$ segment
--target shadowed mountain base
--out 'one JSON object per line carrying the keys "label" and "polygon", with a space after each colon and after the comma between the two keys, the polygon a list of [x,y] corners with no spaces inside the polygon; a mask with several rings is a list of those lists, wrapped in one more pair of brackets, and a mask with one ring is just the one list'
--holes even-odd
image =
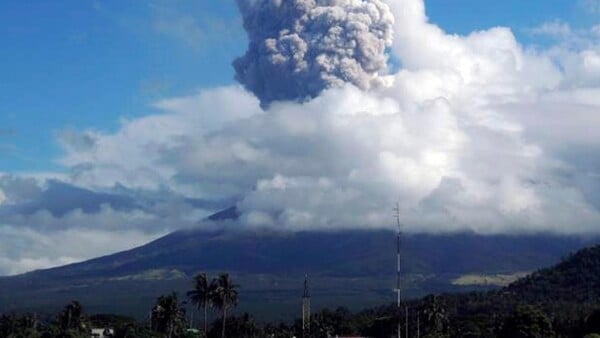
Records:
{"label": "shadowed mountain base", "polygon": [[[240,311],[250,311],[260,319],[288,319],[296,317],[300,310],[303,280],[305,272],[311,276],[313,308],[343,305],[355,309],[378,305],[394,299],[393,291],[395,271],[395,233],[391,231],[298,232],[290,233],[267,231],[226,231],[210,232],[195,230],[175,232],[139,248],[63,267],[37,271],[18,276],[0,278],[0,311],[33,311],[41,313],[54,313],[63,305],[74,299],[81,301],[91,313],[106,312],[123,314],[144,318],[157,296],[174,290],[182,295],[192,287],[192,276],[200,270],[214,275],[222,271],[230,272],[240,285]],[[455,283],[456,279],[466,275],[508,275],[519,272],[533,271],[553,263],[592,241],[571,237],[535,236],[483,236],[471,234],[447,235],[407,235],[402,240],[403,260],[402,264],[404,296],[415,297],[434,292],[486,289],[493,286],[474,283],[463,285]]]}

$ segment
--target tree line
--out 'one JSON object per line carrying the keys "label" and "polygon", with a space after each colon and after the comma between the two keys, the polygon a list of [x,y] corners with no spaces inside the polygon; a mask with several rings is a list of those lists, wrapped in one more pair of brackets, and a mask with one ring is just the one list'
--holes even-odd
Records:
{"label": "tree line", "polygon": [[[158,297],[155,304],[151,309],[148,323],[142,323],[128,317],[110,314],[88,316],[84,314],[83,306],[77,301],[73,301],[65,306],[55,317],[42,319],[33,314],[3,314],[0,318],[0,338],[90,338],[92,328],[112,328],[113,332],[106,331],[105,335],[124,338],[135,338],[139,337],[162,338],[226,337],[227,319],[230,310],[238,305],[238,286],[232,280],[229,274],[223,273],[216,278],[210,280],[204,272],[195,276],[193,288],[187,292],[187,299],[204,313],[203,331],[191,328],[187,318],[185,305],[188,301],[180,301],[176,292]],[[219,323],[213,323],[212,330],[208,331],[207,315],[208,310],[217,310],[221,316]],[[235,333],[230,337],[236,337]]]}
{"label": "tree line", "polygon": [[[132,318],[112,314],[86,315],[82,305],[76,301],[67,304],[53,319],[45,320],[30,314],[5,314],[0,317],[0,337],[13,338],[77,338],[90,337],[90,328],[95,327],[114,329],[113,338],[216,338],[221,337],[260,338],[265,337],[282,338],[297,337],[314,338],[342,336],[395,337],[397,324],[400,320],[403,337],[444,338],[458,337],[473,338],[480,337],[519,338],[575,337],[600,338],[600,302],[588,311],[578,312],[581,308],[576,309],[564,303],[563,312],[567,321],[547,312],[542,305],[514,304],[492,297],[492,293],[449,294],[436,296],[432,295],[402,304],[399,310],[395,304],[354,312],[342,307],[333,310],[323,309],[316,312],[311,316],[310,332],[303,332],[301,320],[285,323],[258,323],[247,313],[231,315],[232,310],[238,303],[237,287],[226,273],[210,281],[205,274],[198,274],[194,280],[194,287],[187,294],[187,300],[181,300],[176,293],[159,296],[151,310],[148,322],[139,322]],[[200,328],[190,328],[185,305],[189,301],[205,316]],[[211,309],[221,315],[210,324],[206,315]],[[574,317],[572,311],[580,314]]]}
{"label": "tree line", "polygon": [[[282,338],[296,337],[313,338],[344,336],[393,337],[397,335],[397,324],[401,324],[403,337],[444,338],[462,337],[471,338],[520,338],[575,337],[600,338],[600,246],[580,251],[553,268],[541,270],[502,289],[484,292],[456,293],[433,295],[403,303],[399,308],[394,304],[353,312],[345,308],[319,310],[310,316],[310,332],[303,332],[300,318],[293,322],[257,323],[249,313],[232,313],[239,302],[239,287],[228,274],[223,273],[211,280],[204,272],[195,276],[190,289],[183,300],[175,293],[159,296],[151,309],[148,322],[142,322],[126,317],[108,314],[87,316],[81,304],[75,301],[68,304],[57,314],[49,319],[30,314],[5,314],[0,317],[0,337],[15,338],[25,337],[38,338],[69,338],[90,337],[90,327],[114,327],[114,338],[189,338],[196,337],[217,338],[221,337],[260,338],[265,337]],[[204,318],[200,328],[191,328],[185,308],[190,302]],[[211,323],[208,322],[208,312],[216,312],[218,318]]]}

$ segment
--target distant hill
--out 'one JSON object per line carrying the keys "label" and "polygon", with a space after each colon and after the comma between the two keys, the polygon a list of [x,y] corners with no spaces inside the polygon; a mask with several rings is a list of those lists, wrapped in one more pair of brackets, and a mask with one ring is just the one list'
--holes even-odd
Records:
{"label": "distant hill", "polygon": [[[215,271],[220,270],[244,273],[281,274],[322,274],[330,276],[378,277],[391,275],[395,266],[395,233],[386,230],[319,232],[229,231],[206,232],[197,230],[176,232],[135,249],[83,262],[52,269],[32,272],[15,278],[62,280],[121,277],[158,269],[177,270],[189,275],[202,270]],[[583,246],[585,242],[577,238],[545,236],[485,236],[464,233],[449,235],[405,235],[401,241],[404,273],[417,274],[446,274],[457,275],[474,272],[489,273],[523,271],[532,271],[555,262],[562,257]]]}
{"label": "distant hill", "polygon": [[398,309],[396,304],[388,303],[388,305],[364,310],[353,314],[343,309],[327,310],[314,315],[324,321],[326,317],[330,326],[337,334],[349,334],[378,337],[390,337],[396,335],[396,328],[399,323],[408,333],[404,336],[491,338],[564,337],[596,337],[600,332],[600,246],[591,246],[567,257],[561,262],[549,268],[545,268],[515,282],[504,288],[485,292],[451,293],[432,295],[406,302]]}
{"label": "distant hill", "polygon": [[520,298],[530,302],[556,302],[565,301],[581,303],[589,302],[594,303],[600,301],[600,246],[594,246],[580,250],[576,253],[571,255],[558,264],[550,268],[543,269],[537,272],[519,280],[507,287],[506,291],[519,295]]}
{"label": "distant hill", "polygon": [[[54,312],[60,306],[73,299],[78,299],[94,312],[112,312],[143,317],[156,296],[172,290],[183,292],[189,288],[191,276],[200,271],[215,273],[228,270],[241,285],[242,310],[253,311],[259,317],[270,318],[275,313],[283,318],[295,314],[304,274],[309,273],[315,306],[347,305],[353,308],[362,308],[383,303],[391,299],[395,273],[395,232],[379,230],[281,232],[270,230],[226,230],[216,231],[188,230],[173,233],[138,248],[58,268],[36,271],[17,276],[0,278],[0,310],[25,310]],[[513,236],[504,235],[490,236],[462,233],[449,235],[405,235],[402,240],[402,262],[404,294],[415,297],[434,292],[474,290],[488,287],[453,285],[452,280],[467,274],[506,274],[531,271],[550,265],[591,242],[580,238],[543,235]],[[213,220],[236,218],[236,209],[229,209],[213,216]]]}
{"label": "distant hill", "polygon": [[[501,336],[502,327],[507,323],[506,318],[512,316],[517,311],[529,308],[529,315],[537,311],[545,316],[558,337],[583,337],[586,333],[597,332],[600,327],[600,261],[600,246],[591,246],[566,257],[559,263],[536,272],[515,282],[504,288],[484,293],[478,292],[462,294],[446,294],[436,297],[436,303],[447,311],[447,318],[453,323],[455,332],[468,327],[476,327],[481,336],[490,337]],[[410,303],[412,308],[426,308],[432,298],[426,298]],[[393,306],[386,309],[381,309],[382,313],[393,313]]]}

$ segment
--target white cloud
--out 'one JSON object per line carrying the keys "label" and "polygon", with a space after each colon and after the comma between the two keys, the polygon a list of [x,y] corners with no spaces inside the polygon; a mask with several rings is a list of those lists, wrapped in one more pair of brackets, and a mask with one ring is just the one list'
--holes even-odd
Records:
{"label": "white cloud", "polygon": [[[276,102],[266,111],[261,110],[258,100],[239,86],[215,88],[184,97],[166,99],[154,105],[163,112],[137,119],[124,120],[118,132],[67,131],[59,138],[66,152],[59,162],[70,169],[70,175],[59,179],[67,184],[85,188],[92,197],[84,198],[68,210],[47,202],[51,184],[39,179],[31,181],[6,179],[0,186],[7,199],[0,208],[11,227],[21,227],[35,233],[53,233],[50,229],[62,231],[98,231],[108,238],[127,227],[133,244],[171,229],[191,226],[211,209],[189,199],[236,201],[242,215],[240,222],[250,225],[297,229],[366,228],[393,227],[390,209],[399,199],[407,232],[473,231],[483,233],[549,232],[567,234],[600,233],[600,195],[591,187],[600,187],[597,128],[600,124],[600,45],[596,29],[574,31],[570,26],[556,23],[540,27],[536,34],[553,34],[556,44],[546,49],[521,46],[509,28],[498,27],[462,35],[450,35],[427,20],[423,0],[398,0],[389,3],[395,18],[393,52],[403,63],[387,87],[365,92],[350,85],[331,88],[307,103]],[[5,271],[21,271],[18,266],[30,266],[86,257],[81,250],[52,252],[47,263],[41,254],[26,255],[13,245],[13,263],[3,263]],[[114,196],[136,202],[119,209]],[[117,241],[112,250],[130,245]],[[95,241],[79,233],[81,241]]]}
{"label": "white cloud", "polygon": [[537,27],[532,28],[527,30],[530,34],[535,35],[543,35],[558,39],[566,39],[571,38],[575,35],[571,27],[568,23],[556,20],[550,22],[546,22]]}
{"label": "white cloud", "polygon": [[583,6],[589,13],[594,14],[600,14],[600,0],[582,0],[581,2]]}
{"label": "white cloud", "polygon": [[129,190],[121,186],[103,191],[92,191],[60,181],[5,175],[0,178],[0,191],[4,192],[4,203],[0,203],[0,257],[0,275],[23,272],[33,268],[43,268],[86,259],[139,246],[170,231],[196,226],[199,221],[215,211],[230,205],[229,203],[211,203],[181,196],[169,190],[155,191]]}
{"label": "white cloud", "polygon": [[48,267],[72,263],[100,256],[110,252],[129,249],[143,244],[156,237],[136,230],[127,230],[113,231],[70,228],[65,230],[47,231],[42,231],[22,226],[17,227],[13,226],[0,225],[0,235],[4,244],[0,247],[0,275],[11,275]]}
{"label": "white cloud", "polygon": [[210,10],[214,6],[196,2],[182,3],[176,3],[168,1],[149,2],[148,6],[151,10],[152,16],[151,28],[158,34],[178,42],[188,48],[188,51],[204,54],[211,51],[221,49],[227,50],[230,52],[232,48],[236,48],[235,44],[244,40],[239,37],[242,37],[243,31],[238,17],[230,18],[219,15],[215,16]]}
{"label": "white cloud", "polygon": [[201,28],[193,17],[189,15],[179,15],[175,17],[158,17],[154,23],[154,28],[159,32],[171,36],[184,42],[189,46],[193,47],[201,44],[205,36],[205,32]]}
{"label": "white cloud", "polygon": [[[172,179],[176,173],[170,164],[167,155],[182,144],[191,135],[213,132],[231,121],[262,113],[256,104],[257,100],[249,94],[236,87],[225,87],[200,93],[192,97],[168,99],[155,103],[156,107],[167,112],[138,119],[122,121],[122,129],[116,134],[104,134],[90,129],[74,136],[71,131],[60,138],[66,152],[60,163],[72,169],[72,182],[88,186],[107,186],[119,183],[132,188],[146,188],[157,189],[161,187],[170,187],[191,192],[186,185],[178,186]],[[82,150],[80,144],[87,144]]]}
{"label": "white cloud", "polygon": [[600,41],[599,26],[594,26],[588,29],[574,29],[567,23],[556,21],[543,24],[529,31],[535,35],[545,35],[555,40],[555,45],[543,52],[546,55],[556,64],[563,74],[562,87],[581,88],[597,87],[600,86]]}
{"label": "white cloud", "polygon": [[[389,3],[396,17],[393,51],[402,61],[403,69],[394,76],[394,85],[366,93],[351,86],[328,90],[318,98],[303,104],[282,101],[264,112],[259,109],[258,102],[237,86],[205,91],[195,96],[165,101],[157,106],[172,112],[125,122],[120,132],[111,135],[94,135],[97,146],[83,151],[67,148],[69,152],[62,163],[75,168],[74,180],[85,185],[118,183],[130,187],[168,186],[185,195],[214,197],[238,196],[246,222],[292,228],[381,227],[391,225],[388,209],[399,198],[404,208],[404,219],[410,231],[470,231],[487,232],[550,231],[563,233],[595,232],[600,216],[574,182],[562,176],[568,165],[551,151],[552,136],[535,133],[535,124],[571,119],[574,133],[597,117],[579,104],[575,113],[556,108],[548,112],[554,119],[543,119],[535,108],[573,105],[584,100],[586,105],[598,103],[593,96],[582,93],[594,90],[595,53],[590,44],[568,52],[578,57],[562,59],[555,49],[535,52],[520,45],[510,29],[500,27],[474,32],[466,36],[450,35],[427,21],[422,0],[404,0]],[[583,136],[568,132],[555,141],[563,144]],[[578,209],[580,217],[575,222],[566,217]],[[558,27],[562,35],[574,34],[569,27]]]}

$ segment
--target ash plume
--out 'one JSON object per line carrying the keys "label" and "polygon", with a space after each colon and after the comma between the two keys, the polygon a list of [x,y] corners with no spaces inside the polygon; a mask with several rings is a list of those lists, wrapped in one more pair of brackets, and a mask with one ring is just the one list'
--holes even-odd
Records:
{"label": "ash plume", "polygon": [[267,107],[274,101],[286,100],[301,101],[316,97],[325,89],[342,85],[348,82],[364,90],[381,85],[385,81],[381,74],[385,71],[387,59],[386,50],[392,43],[394,18],[387,4],[380,0],[237,0],[249,39],[249,46],[245,55],[235,60],[236,79],[259,98],[263,107]]}

